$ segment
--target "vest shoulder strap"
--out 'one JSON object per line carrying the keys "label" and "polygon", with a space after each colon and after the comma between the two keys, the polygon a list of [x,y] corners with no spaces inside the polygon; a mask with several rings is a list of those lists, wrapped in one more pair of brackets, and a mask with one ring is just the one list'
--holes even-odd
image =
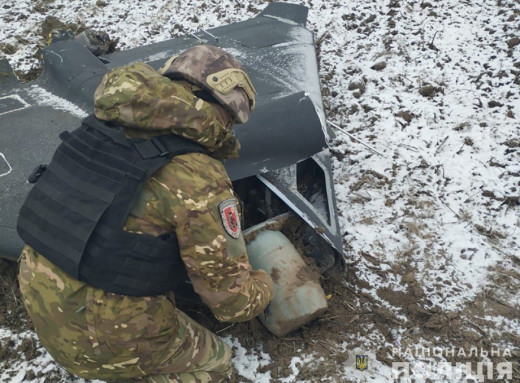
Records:
{"label": "vest shoulder strap", "polygon": [[127,232],[122,229],[129,214],[151,174],[169,162],[174,156],[191,152],[205,152],[202,146],[173,134],[158,136],[148,140],[126,138],[122,127],[113,127],[92,116],[88,116],[77,130],[60,134],[62,141],[49,164],[41,174],[20,210],[17,229],[20,237],[37,251],[61,268],[78,279],[110,292],[128,295],[141,296],[161,294],[171,290],[184,272],[175,233],[165,238]]}

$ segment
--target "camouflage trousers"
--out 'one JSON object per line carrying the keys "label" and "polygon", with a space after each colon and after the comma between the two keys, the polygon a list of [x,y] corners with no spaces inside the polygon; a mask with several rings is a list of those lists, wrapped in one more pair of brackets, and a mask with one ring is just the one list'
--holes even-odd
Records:
{"label": "camouflage trousers", "polygon": [[213,334],[183,313],[178,310],[180,322],[180,329],[189,340],[192,345],[169,365],[169,369],[172,373],[153,374],[138,378],[127,380],[127,382],[166,383],[200,383],[229,382],[234,381],[233,374],[233,369],[231,365],[231,350],[219,339]]}
{"label": "camouflage trousers", "polygon": [[32,319],[40,341],[52,357],[68,371],[83,378],[116,381],[202,383],[227,382],[233,370],[231,362],[232,351],[219,337],[200,325],[175,307],[173,296],[131,297],[108,293],[92,287],[72,278],[29,247],[25,246],[20,263],[19,280],[25,306]]}

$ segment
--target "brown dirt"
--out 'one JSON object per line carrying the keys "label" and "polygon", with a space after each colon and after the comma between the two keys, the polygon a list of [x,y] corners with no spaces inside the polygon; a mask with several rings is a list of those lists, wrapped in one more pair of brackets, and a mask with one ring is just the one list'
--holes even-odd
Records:
{"label": "brown dirt", "polygon": [[[383,306],[378,299],[366,292],[370,285],[359,277],[355,264],[347,267],[348,280],[337,283],[322,279],[325,294],[330,295],[328,310],[317,319],[283,338],[278,338],[265,329],[258,320],[230,325],[217,322],[204,306],[182,307],[186,312],[207,327],[221,336],[231,335],[239,340],[243,347],[254,350],[261,343],[263,351],[269,354],[272,362],[265,369],[270,371],[275,383],[292,374],[289,367],[292,357],[313,354],[318,358],[323,358],[324,362],[299,365],[299,380],[327,376],[340,381],[345,381],[343,367],[351,356],[348,351],[357,348],[377,349],[377,359],[389,365],[399,357],[392,355],[390,330],[405,329],[401,341],[403,348],[412,348],[423,339],[438,347],[461,348],[479,347],[490,350],[497,341],[518,343],[518,338],[512,333],[491,334],[483,329],[492,328],[494,324],[483,318],[487,315],[499,315],[512,319],[519,318],[519,309],[509,306],[489,291],[478,297],[473,304],[459,312],[445,312],[435,309],[426,309],[422,291],[412,271],[405,271],[406,291],[395,291],[389,288],[376,290],[378,298],[389,303],[394,309]],[[33,329],[21,302],[16,278],[17,264],[0,260],[0,326],[19,332]],[[25,339],[20,345],[9,339],[0,348],[0,369],[3,363],[11,363],[20,358],[33,359],[41,352],[31,339]],[[366,344],[367,340],[373,334],[382,335],[379,344]],[[473,357],[461,358],[455,356],[451,362],[478,361]],[[28,372],[28,380],[35,372]],[[517,275],[506,275],[513,280]],[[520,357],[513,352],[514,359]],[[347,342],[347,350],[342,346]]]}
{"label": "brown dirt", "polygon": [[[348,279],[339,284],[326,280],[321,281],[326,294],[331,296],[328,310],[317,319],[283,338],[278,338],[265,329],[258,320],[231,325],[217,322],[210,318],[210,314],[202,308],[198,308],[195,318],[200,320],[202,314],[206,326],[221,336],[230,335],[238,339],[244,347],[254,349],[262,343],[262,350],[270,355],[272,362],[267,368],[275,382],[290,375],[292,371],[288,368],[294,356],[314,354],[318,358],[324,358],[324,362],[300,365],[297,380],[310,379],[327,376],[339,382],[346,382],[343,366],[352,358],[348,351],[358,348],[375,349],[378,360],[390,366],[395,361],[399,361],[399,357],[393,355],[390,345],[393,341],[391,330],[405,328],[401,341],[403,351],[408,348],[413,350],[416,344],[425,340],[438,347],[465,349],[468,354],[471,347],[477,347],[490,351],[498,340],[498,335],[492,335],[482,329],[493,325],[480,318],[488,314],[499,314],[512,319],[519,314],[518,308],[507,307],[502,303],[494,303],[490,296],[477,299],[474,304],[459,312],[443,312],[439,309],[426,309],[422,291],[412,272],[407,273],[407,291],[395,291],[389,288],[376,290],[380,299],[389,303],[394,309],[387,308],[365,290],[370,288],[368,282],[358,279],[356,267],[352,264],[347,271]],[[450,362],[457,363],[483,361],[473,356],[462,357],[455,355]],[[519,342],[513,333],[500,333],[501,342]],[[366,344],[367,340],[374,334],[382,335],[379,344]],[[341,345],[348,344],[346,352]],[[513,358],[520,357],[513,351]],[[497,357],[495,363],[500,362]]]}
{"label": "brown dirt", "polygon": [[[33,329],[32,328],[32,323],[27,319],[21,299],[18,286],[17,277],[17,264],[15,263],[0,259],[0,327],[6,326],[15,331],[19,332]],[[2,359],[0,355],[0,360]]]}
{"label": "brown dirt", "polygon": [[271,276],[272,280],[276,283],[280,278],[280,270],[278,269],[279,268],[273,267],[271,271]]}
{"label": "brown dirt", "polygon": [[[17,280],[17,272],[18,268],[16,263],[7,261],[0,259],[0,328],[8,328],[15,333],[17,333],[29,330],[34,330],[32,324],[25,311],[21,298]],[[18,360],[24,358],[28,360],[34,359],[41,352],[34,343],[32,339],[26,338],[18,345],[13,339],[3,339],[0,343],[0,371],[4,366],[8,366]]]}

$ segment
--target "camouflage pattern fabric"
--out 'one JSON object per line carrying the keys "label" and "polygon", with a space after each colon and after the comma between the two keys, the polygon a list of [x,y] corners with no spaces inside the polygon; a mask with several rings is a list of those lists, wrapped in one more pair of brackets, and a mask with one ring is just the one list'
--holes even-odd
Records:
{"label": "camouflage pattern fabric", "polygon": [[126,230],[139,233],[144,232],[158,235],[167,231],[174,227],[177,235],[182,257],[195,290],[220,321],[247,321],[260,314],[268,303],[272,295],[272,280],[265,272],[252,270],[247,257],[245,242],[241,232],[238,240],[230,236],[225,230],[219,210],[219,204],[224,201],[235,198],[230,180],[221,162],[198,152],[174,157],[171,163],[156,172],[145,187],[125,225]]}
{"label": "camouflage pattern fabric", "polygon": [[[220,48],[208,45],[199,45],[186,50],[179,55],[172,57],[159,71],[162,75],[175,79],[184,79],[200,86],[208,91],[228,109],[233,115],[238,123],[246,123],[255,105],[255,91],[248,75],[244,72],[242,64],[233,56]],[[222,71],[229,70],[236,69],[235,74],[241,74],[236,78],[224,75]],[[218,82],[222,85],[231,85],[228,91],[222,92],[220,88],[215,86]]]}
{"label": "camouflage pattern fabric", "polygon": [[[125,225],[125,230],[156,235],[176,230],[182,257],[195,290],[220,321],[247,321],[262,313],[272,297],[274,289],[272,278],[262,270],[252,270],[247,257],[245,244],[241,232],[236,239],[226,232],[219,209],[219,203],[232,199],[238,204],[234,196],[231,182],[222,163],[214,158],[225,158],[236,155],[240,144],[232,137],[229,114],[219,107],[193,96],[194,86],[183,81],[172,81],[159,75],[146,64],[138,63],[108,72],[95,94],[96,116],[128,127],[127,134],[133,137],[146,137],[173,132],[204,145],[210,154],[192,153],[174,157],[170,163],[152,175],[144,188]],[[176,308],[173,294],[148,297],[130,297],[109,293],[77,281],[26,245],[22,254],[19,278],[25,304],[42,343],[52,356],[70,372],[82,377],[111,380],[132,379],[161,382],[224,382],[231,371],[231,351],[219,338],[190,319]]]}
{"label": "camouflage pattern fabric", "polygon": [[23,251],[19,277],[20,285],[26,307],[30,313],[41,342],[51,356],[70,372],[82,377],[112,380],[128,379],[147,376],[159,381],[198,382],[216,382],[225,381],[232,371],[231,360],[231,349],[216,336],[176,309],[171,297],[163,296],[138,298],[106,293],[75,280],[27,246]]}
{"label": "camouflage pattern fabric", "polygon": [[131,135],[145,138],[155,135],[174,133],[198,143],[207,148],[210,155],[215,158],[237,158],[240,145],[231,130],[233,120],[223,108],[195,96],[193,92],[202,89],[185,81],[172,81],[154,71],[149,65],[138,62],[125,67],[117,68],[105,75],[94,96],[95,105],[94,110],[96,115],[99,119],[112,122],[135,130]]}

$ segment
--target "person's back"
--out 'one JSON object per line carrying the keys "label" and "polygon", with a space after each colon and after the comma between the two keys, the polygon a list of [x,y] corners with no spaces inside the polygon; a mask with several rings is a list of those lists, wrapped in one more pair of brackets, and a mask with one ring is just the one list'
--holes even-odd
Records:
{"label": "person's back", "polygon": [[[232,110],[216,103],[203,87],[179,78],[171,80],[159,74],[146,64],[138,63],[109,72],[95,94],[96,117],[125,128],[126,137],[146,139],[167,134],[175,134],[202,145],[207,152],[177,155],[148,179],[123,227],[125,231],[157,237],[170,233],[176,235],[179,245],[179,252],[194,288],[219,321],[246,321],[260,314],[268,304],[273,294],[273,282],[265,272],[250,270],[231,182],[220,159],[236,157],[239,146],[231,131],[233,120],[238,118]],[[216,382],[225,380],[232,370],[230,349],[216,336],[196,323],[175,307],[173,292],[150,296],[132,296],[108,292],[75,279],[27,245],[22,254],[19,279],[26,306],[32,318],[42,343],[52,356],[69,371],[82,377],[112,380],[145,377],[149,380],[207,381]],[[197,54],[213,48],[199,47]]]}

